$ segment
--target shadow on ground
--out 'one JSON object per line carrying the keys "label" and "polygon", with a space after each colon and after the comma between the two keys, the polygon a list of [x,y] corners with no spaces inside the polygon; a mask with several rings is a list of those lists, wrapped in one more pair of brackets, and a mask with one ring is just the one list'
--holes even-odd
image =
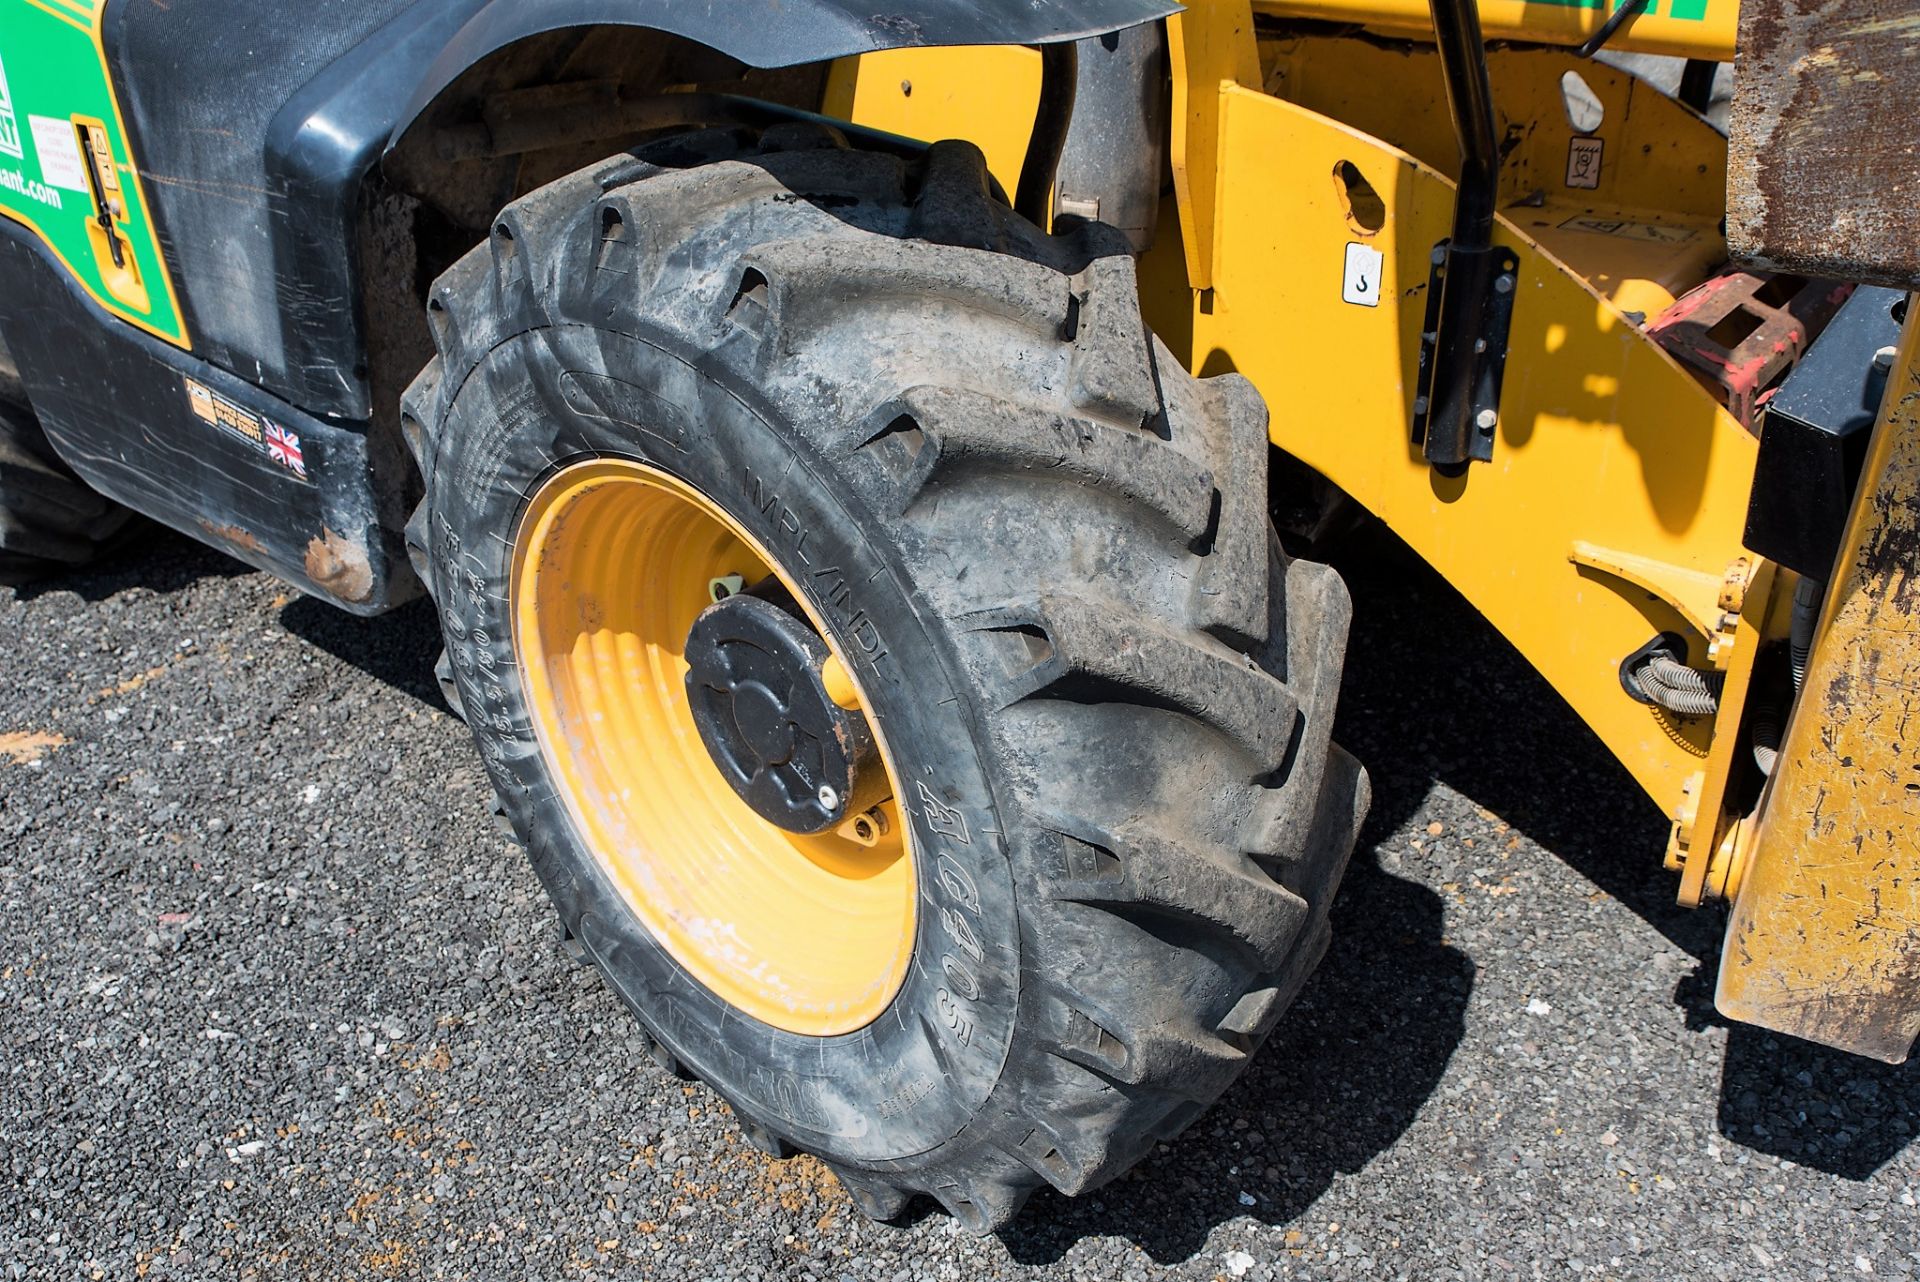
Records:
{"label": "shadow on ground", "polygon": [[280,619],[290,632],[336,658],[442,712],[448,711],[432,667],[443,645],[432,603],[422,597],[376,617],[366,618],[352,615],[313,597],[302,596],[285,606]]}
{"label": "shadow on ground", "polygon": [[[1371,855],[1378,838],[1392,830],[1368,825],[1334,910],[1334,943],[1306,992],[1240,1082],[1165,1153],[1150,1159],[1115,1185],[1073,1201],[1043,1191],[1003,1239],[1017,1261],[1052,1264],[1083,1236],[1122,1234],[1162,1264],[1186,1260],[1201,1249],[1215,1224],[1248,1214],[1282,1227],[1302,1218],[1339,1173],[1356,1171],[1398,1139],[1437,1084],[1461,1036],[1475,969],[1466,954],[1442,942],[1442,905],[1432,890],[1380,870]],[[1259,1199],[1252,1209],[1239,1200],[1243,1191]]]}
{"label": "shadow on ground", "polygon": [[[1043,1193],[1003,1239],[1019,1261],[1052,1263],[1083,1236],[1122,1233],[1161,1262],[1190,1259],[1216,1224],[1247,1213],[1284,1227],[1309,1211],[1338,1173],[1355,1171],[1396,1142],[1437,1086],[1463,1033],[1475,962],[1444,939],[1442,902],[1430,889],[1381,869],[1374,852],[1417,813],[1437,780],[1497,815],[1645,919],[1700,965],[1674,994],[1694,1030],[1726,1025],[1711,1007],[1723,913],[1676,908],[1673,877],[1660,866],[1666,821],[1574,714],[1485,621],[1405,548],[1375,526],[1356,535],[1334,559],[1354,591],[1356,620],[1337,735],[1370,767],[1374,805],[1333,912],[1334,943],[1300,1002],[1241,1082],[1181,1140],[1118,1183],[1074,1202]],[[1920,1069],[1883,1066],[1742,1026],[1730,1026],[1722,1079],[1718,1124],[1728,1140],[1851,1180],[1865,1180],[1906,1148],[1920,1123]],[[426,704],[444,708],[431,668],[440,641],[431,607],[422,600],[375,619],[359,619],[304,596],[288,603],[279,614],[289,632]],[[156,531],[111,566],[21,590],[23,601],[56,590],[98,602],[135,587],[173,593],[203,578],[248,573],[238,562],[171,533]]]}
{"label": "shadow on ground", "polygon": [[[447,710],[433,673],[433,662],[442,645],[431,604],[422,598],[372,618],[355,616],[287,586],[288,601],[278,616],[288,631],[346,663],[438,710]],[[209,579],[229,579],[257,572],[233,557],[179,533],[142,520],[122,548],[92,568],[56,575],[13,589],[20,601],[28,603],[50,594],[68,592],[89,603],[99,603],[136,588],[167,596]]]}
{"label": "shadow on ground", "polygon": [[[1356,615],[1336,736],[1369,767],[1374,804],[1334,910],[1334,942],[1319,972],[1243,1080],[1171,1148],[1115,1185],[1076,1202],[1043,1195],[1003,1238],[1024,1263],[1054,1263],[1082,1236],[1120,1233],[1164,1264],[1190,1259],[1218,1223],[1247,1214],[1283,1228],[1311,1209],[1337,1173],[1356,1171],[1395,1142],[1436,1087],[1462,1037],[1476,968],[1469,955],[1443,941],[1442,905],[1433,891],[1380,869],[1374,853],[1417,813],[1437,780],[1490,811],[1631,909],[1699,963],[1674,996],[1692,1029],[1729,1028],[1717,1122],[1727,1140],[1851,1180],[1865,1180],[1906,1148],[1920,1123],[1920,1070],[1878,1064],[1722,1020],[1711,1004],[1725,910],[1687,911],[1674,904],[1675,878],[1661,864],[1668,822],[1575,714],[1488,623],[1410,551],[1375,525],[1344,543],[1334,559],[1354,594]],[[1252,1209],[1238,1199],[1243,1190],[1259,1199]]]}
{"label": "shadow on ground", "polygon": [[126,531],[123,540],[99,565],[75,572],[57,574],[12,589],[21,602],[31,602],[49,594],[68,592],[89,603],[101,603],[134,588],[168,596],[209,578],[228,579],[255,572],[247,565],[183,535],[138,517]]}
{"label": "shadow on ground", "polygon": [[1675,904],[1676,878],[1661,865],[1668,823],[1590,731],[1494,629],[1404,546],[1374,526],[1343,549],[1337,561],[1356,598],[1357,625],[1343,698],[1340,734],[1374,774],[1377,824],[1417,804],[1430,779],[1441,780],[1558,856],[1697,960],[1697,968],[1674,992],[1691,1029],[1728,1028],[1718,1115],[1719,1130],[1736,1143],[1849,1179],[1864,1180],[1904,1150],[1920,1125],[1920,1067],[1885,1065],[1722,1019],[1713,1008],[1713,989],[1726,917],[1724,908],[1685,910]]}

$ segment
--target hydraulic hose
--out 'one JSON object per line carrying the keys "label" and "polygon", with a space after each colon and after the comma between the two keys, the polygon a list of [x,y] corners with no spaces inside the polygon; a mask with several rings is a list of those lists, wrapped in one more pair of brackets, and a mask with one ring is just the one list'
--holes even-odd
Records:
{"label": "hydraulic hose", "polygon": [[1777,762],[1782,739],[1783,723],[1781,704],[1778,693],[1771,689],[1755,697],[1750,716],[1752,754],[1755,765],[1763,776],[1770,777]]}
{"label": "hydraulic hose", "polygon": [[1791,609],[1789,643],[1793,690],[1797,694],[1803,685],[1816,626],[1824,596],[1825,584],[1804,576],[1797,583]]}
{"label": "hydraulic hose", "polygon": [[1633,674],[1635,683],[1650,700],[1669,711],[1686,716],[1714,716],[1718,709],[1718,699],[1723,680],[1722,674],[1705,672],[1690,667],[1668,654],[1655,652]]}

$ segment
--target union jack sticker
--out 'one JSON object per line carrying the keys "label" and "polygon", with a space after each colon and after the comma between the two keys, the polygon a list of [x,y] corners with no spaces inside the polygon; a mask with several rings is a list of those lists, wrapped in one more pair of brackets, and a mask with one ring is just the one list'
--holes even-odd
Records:
{"label": "union jack sticker", "polygon": [[270,421],[265,425],[265,443],[270,457],[277,463],[287,468],[303,479],[308,477],[299,436]]}
{"label": "union jack sticker", "polygon": [[267,456],[270,462],[297,480],[309,484],[315,483],[309,472],[301,436],[270,420],[202,382],[183,376],[188,405],[194,417],[243,441],[254,451]]}

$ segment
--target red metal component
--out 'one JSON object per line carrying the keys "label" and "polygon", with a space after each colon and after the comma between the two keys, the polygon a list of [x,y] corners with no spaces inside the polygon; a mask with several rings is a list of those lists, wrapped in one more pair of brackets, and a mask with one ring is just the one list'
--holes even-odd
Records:
{"label": "red metal component", "polygon": [[1718,396],[1742,425],[1752,428],[1765,401],[1850,294],[1853,285],[1789,275],[1730,270],[1703,283],[1679,299],[1649,325],[1649,335]]}

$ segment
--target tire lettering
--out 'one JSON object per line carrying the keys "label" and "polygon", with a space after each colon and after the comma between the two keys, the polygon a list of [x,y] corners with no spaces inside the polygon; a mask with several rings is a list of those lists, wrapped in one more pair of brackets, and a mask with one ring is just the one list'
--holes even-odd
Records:
{"label": "tire lettering", "polygon": [[744,470],[747,483],[752,496],[753,506],[763,515],[768,514],[779,501],[778,494],[765,487],[760,477],[750,468]]}
{"label": "tire lettering", "polygon": [[[925,807],[925,814],[929,826],[933,831],[965,845],[971,845],[970,835],[965,817],[960,811],[941,802],[924,781],[917,781],[917,791]],[[973,902],[977,912],[977,895]]]}
{"label": "tire lettering", "polygon": [[962,1045],[970,1046],[975,1025],[971,1018],[957,1002],[947,989],[941,987],[936,994],[936,1003],[944,1022]]}
{"label": "tire lettering", "polygon": [[804,1084],[792,1075],[757,1067],[749,1073],[749,1086],[755,1096],[771,1109],[790,1121],[815,1130],[824,1129],[825,1117]]}
{"label": "tire lettering", "polygon": [[968,968],[951,954],[942,956],[942,969],[954,989],[963,997],[970,1001],[977,1001],[981,992],[979,981]]}
{"label": "tire lettering", "polygon": [[978,916],[981,910],[977,889],[972,879],[961,866],[948,855],[942,854],[936,866],[939,879],[946,891],[964,907]]}
{"label": "tire lettering", "polygon": [[881,1101],[876,1110],[883,1119],[909,1111],[934,1090],[935,1084],[932,1078],[921,1076],[908,1082]]}
{"label": "tire lettering", "polygon": [[942,913],[942,921],[948,933],[961,948],[977,963],[984,962],[984,951],[973,929],[959,912],[951,908],[943,908]]}
{"label": "tire lettering", "polygon": [[875,664],[889,653],[877,626],[864,610],[851,607],[852,589],[839,567],[832,566],[815,569],[807,545],[811,533],[793,507],[784,503],[777,491],[768,486],[751,468],[746,468],[744,475],[752,507],[772,522],[774,530],[793,558],[810,571],[816,592],[825,607],[844,622],[849,638],[868,661]]}

